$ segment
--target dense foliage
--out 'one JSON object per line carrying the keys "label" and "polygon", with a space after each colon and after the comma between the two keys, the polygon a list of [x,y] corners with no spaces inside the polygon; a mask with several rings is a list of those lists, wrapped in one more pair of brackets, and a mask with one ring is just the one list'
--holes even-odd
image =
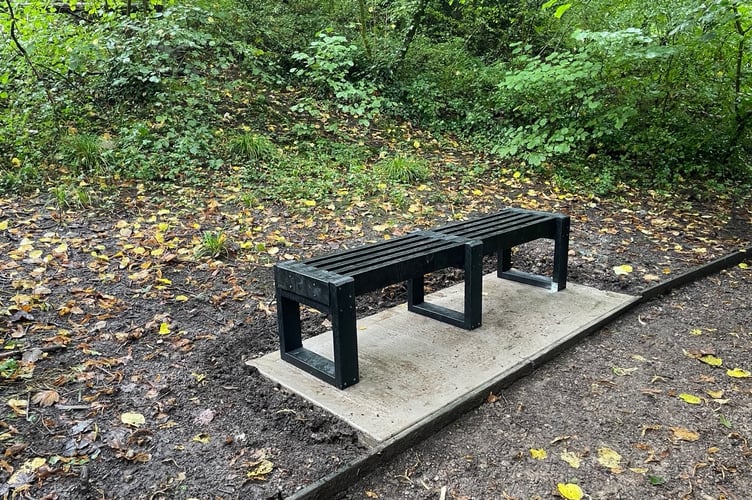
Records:
{"label": "dense foliage", "polygon": [[[330,157],[328,165],[359,186],[368,186],[368,169],[377,171],[378,153],[322,143],[326,132],[309,126],[307,121],[340,113],[367,128],[380,120],[406,117],[430,129],[456,134],[479,150],[500,155],[563,181],[583,183],[595,190],[608,191],[622,182],[638,182],[664,188],[695,181],[719,187],[750,183],[752,148],[752,8],[740,0],[571,1],[445,0],[272,1],[190,0],[178,3],[170,0],[58,2],[47,0],[4,0],[0,19],[0,188],[11,191],[36,186],[47,177],[74,181],[93,176],[196,182],[220,169],[242,164],[241,177],[249,184],[267,182],[279,189],[281,182]],[[277,88],[298,96],[289,106],[270,97]]]}

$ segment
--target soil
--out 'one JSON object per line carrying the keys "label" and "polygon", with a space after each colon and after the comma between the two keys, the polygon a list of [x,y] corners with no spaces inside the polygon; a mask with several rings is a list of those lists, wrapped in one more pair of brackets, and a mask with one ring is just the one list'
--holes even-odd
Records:
{"label": "soil", "polygon": [[[360,205],[295,212],[282,205],[248,208],[237,203],[231,192],[206,194],[185,191],[160,197],[141,188],[96,208],[62,209],[43,196],[0,200],[0,310],[3,336],[0,387],[4,411],[0,416],[0,496],[52,499],[275,498],[287,496],[368,452],[352,429],[320,409],[281,389],[246,367],[245,361],[278,349],[271,265],[279,259],[295,258],[360,244],[448,220],[453,214],[472,215],[510,204],[571,214],[570,281],[636,295],[643,288],[749,244],[752,215],[750,204],[719,198],[706,202],[633,193],[618,201],[542,195],[549,188],[530,183],[502,196],[490,179],[482,202],[463,205],[463,211],[436,203],[421,215]],[[734,268],[645,304],[500,394],[342,494],[349,498],[550,498],[559,482],[577,483],[593,498],[743,498],[750,487],[750,379],[727,377],[726,368],[752,369],[752,321],[749,302],[752,269]],[[551,265],[549,243],[524,245],[515,253],[515,266],[542,273]],[[359,298],[358,313],[363,316],[406,300],[403,288],[396,286]],[[225,228],[229,243],[215,256],[196,257],[207,229]],[[304,311],[307,336],[326,330],[327,319],[314,311]],[[606,468],[597,461],[605,448],[619,452],[622,460]],[[723,368],[712,367],[696,359],[706,353],[723,359]],[[456,272],[432,277],[435,288],[457,280]],[[581,461],[577,469],[558,458],[566,450]],[[694,406],[678,398],[683,392],[701,397]],[[547,459],[533,459],[530,449],[545,449]],[[627,274],[615,274],[614,266],[631,265]]]}

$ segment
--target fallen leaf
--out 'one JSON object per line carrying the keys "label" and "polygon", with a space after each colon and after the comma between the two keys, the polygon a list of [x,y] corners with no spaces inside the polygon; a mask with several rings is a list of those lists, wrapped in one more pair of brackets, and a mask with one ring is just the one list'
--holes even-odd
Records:
{"label": "fallen leaf", "polygon": [[542,449],[531,449],[529,450],[532,457],[533,458],[537,460],[543,460],[547,458],[547,453],[544,449],[540,448]]}
{"label": "fallen leaf", "polygon": [[6,403],[13,411],[16,415],[21,416],[25,416],[27,413],[28,401],[24,399],[24,400],[20,399],[10,398]]}
{"label": "fallen leaf", "polygon": [[672,430],[674,439],[678,440],[691,442],[696,441],[701,437],[698,433],[682,427],[671,427],[670,429]]}
{"label": "fallen leaf", "polygon": [[736,378],[747,378],[751,376],[752,376],[752,373],[746,370],[739,368],[733,368],[735,369],[731,369],[727,370],[726,374],[731,377]]}
{"label": "fallen leaf", "polygon": [[613,368],[612,366],[612,371],[615,375],[620,376],[626,376],[630,375],[635,371],[639,369],[637,367],[625,368],[614,366]]}
{"label": "fallen leaf", "polygon": [[252,464],[251,463],[251,467],[247,473],[247,477],[254,480],[265,480],[267,475],[272,472],[274,466],[272,462],[266,459],[262,459],[259,461]]}
{"label": "fallen leaf", "polygon": [[371,498],[379,498],[379,495],[373,491],[369,490],[368,489],[365,493],[366,497]]}
{"label": "fallen leaf", "polygon": [[724,391],[722,390],[707,390],[706,392],[711,398],[715,399],[719,399],[723,397]]}
{"label": "fallen leaf", "polygon": [[8,486],[17,489],[20,487],[31,482],[34,477],[34,472],[46,463],[46,459],[41,457],[36,457],[23,463],[7,481]]}
{"label": "fallen leaf", "polygon": [[170,326],[167,322],[162,322],[159,327],[158,335],[169,335],[170,333]]}
{"label": "fallen leaf", "polygon": [[715,366],[717,367],[722,366],[723,361],[722,359],[710,354],[702,356],[700,358],[696,358],[700,361],[711,366]]}
{"label": "fallen leaf", "polygon": [[192,438],[192,441],[197,442],[203,443],[205,444],[210,442],[210,437],[208,434],[204,433],[200,433]]}
{"label": "fallen leaf", "polygon": [[215,415],[214,411],[210,409],[203,409],[194,419],[194,423],[201,425],[206,425],[210,423],[213,419]]}
{"label": "fallen leaf", "polygon": [[650,484],[654,486],[658,486],[663,484],[667,481],[661,476],[655,475],[648,475],[647,477]]}
{"label": "fallen leaf", "polygon": [[613,267],[613,270],[616,275],[626,275],[630,274],[633,270],[632,266],[625,264],[624,265],[616,266]]}
{"label": "fallen leaf", "polygon": [[53,390],[43,390],[34,395],[31,400],[34,403],[39,405],[43,407],[48,407],[60,401],[61,397],[57,391]]}
{"label": "fallen leaf", "polygon": [[581,488],[577,484],[569,483],[557,483],[557,489],[560,495],[564,498],[568,500],[580,500],[583,498],[584,494]]}
{"label": "fallen leaf", "polygon": [[619,467],[622,458],[621,455],[614,450],[607,447],[603,447],[598,449],[598,462],[603,466],[612,469]]}
{"label": "fallen leaf", "polygon": [[189,299],[187,296],[183,295],[177,295],[175,298],[176,301],[181,302],[185,302],[189,300]]}
{"label": "fallen leaf", "polygon": [[[748,269],[749,267],[748,263],[742,262],[738,264],[738,267],[742,269]],[[1,227],[0,229],[2,229]]]}
{"label": "fallen leaf", "polygon": [[569,451],[565,451],[560,454],[560,458],[573,468],[579,468],[581,462],[579,458],[576,453]]}
{"label": "fallen leaf", "polygon": [[145,418],[143,414],[132,412],[126,412],[121,414],[120,418],[121,422],[127,425],[135,427],[139,427],[145,424]]}
{"label": "fallen leaf", "polygon": [[680,399],[689,404],[693,404],[697,405],[702,403],[702,399],[700,397],[690,394],[686,393],[682,393],[678,395]]}

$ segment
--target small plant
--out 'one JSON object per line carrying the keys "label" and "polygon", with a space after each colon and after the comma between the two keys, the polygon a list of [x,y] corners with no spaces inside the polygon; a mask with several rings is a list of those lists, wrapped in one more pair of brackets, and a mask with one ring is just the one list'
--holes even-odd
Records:
{"label": "small plant", "polygon": [[385,159],[378,162],[375,167],[377,173],[384,179],[403,183],[412,184],[422,181],[428,178],[430,172],[428,166],[424,160],[412,157],[399,155],[389,159]]}
{"label": "small plant", "polygon": [[95,172],[107,166],[106,158],[104,154],[106,150],[106,141],[95,135],[85,134],[72,134],[63,139],[61,150],[63,159],[71,165],[72,169],[75,174]]}
{"label": "small plant", "polygon": [[262,135],[248,132],[245,132],[233,138],[232,138],[229,144],[229,152],[236,157],[249,160],[253,162],[268,161],[272,160],[276,154],[276,149],[273,143],[269,139]]}
{"label": "small plant", "polygon": [[84,186],[73,186],[65,184],[61,184],[48,189],[55,203],[60,210],[68,208],[80,208],[92,206],[93,198],[89,189]]}
{"label": "small plant", "polygon": [[19,367],[18,362],[14,359],[11,358],[3,360],[0,364],[0,378],[8,379],[13,377]]}
{"label": "small plant", "polygon": [[216,258],[229,256],[231,252],[230,248],[232,246],[227,238],[226,234],[221,231],[205,231],[202,236],[201,244],[196,251],[196,257],[204,257],[208,256]]}

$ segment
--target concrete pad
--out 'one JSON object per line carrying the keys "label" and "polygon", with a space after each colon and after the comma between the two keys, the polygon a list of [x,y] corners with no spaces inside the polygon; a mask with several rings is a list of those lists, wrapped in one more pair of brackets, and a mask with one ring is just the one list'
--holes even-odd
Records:
{"label": "concrete pad", "polygon": [[[265,376],[336,415],[360,431],[367,442],[377,444],[416,426],[461,398],[529,366],[606,316],[636,301],[638,297],[603,291],[571,283],[564,291],[553,293],[545,289],[501,279],[492,274],[484,277],[483,292],[483,326],[470,332],[409,312],[404,304],[358,321],[360,382],[342,391],[281,360],[278,351],[247,362]],[[426,301],[461,310],[464,285],[459,284],[427,296]],[[303,341],[306,348],[332,359],[332,342],[331,332]]]}

